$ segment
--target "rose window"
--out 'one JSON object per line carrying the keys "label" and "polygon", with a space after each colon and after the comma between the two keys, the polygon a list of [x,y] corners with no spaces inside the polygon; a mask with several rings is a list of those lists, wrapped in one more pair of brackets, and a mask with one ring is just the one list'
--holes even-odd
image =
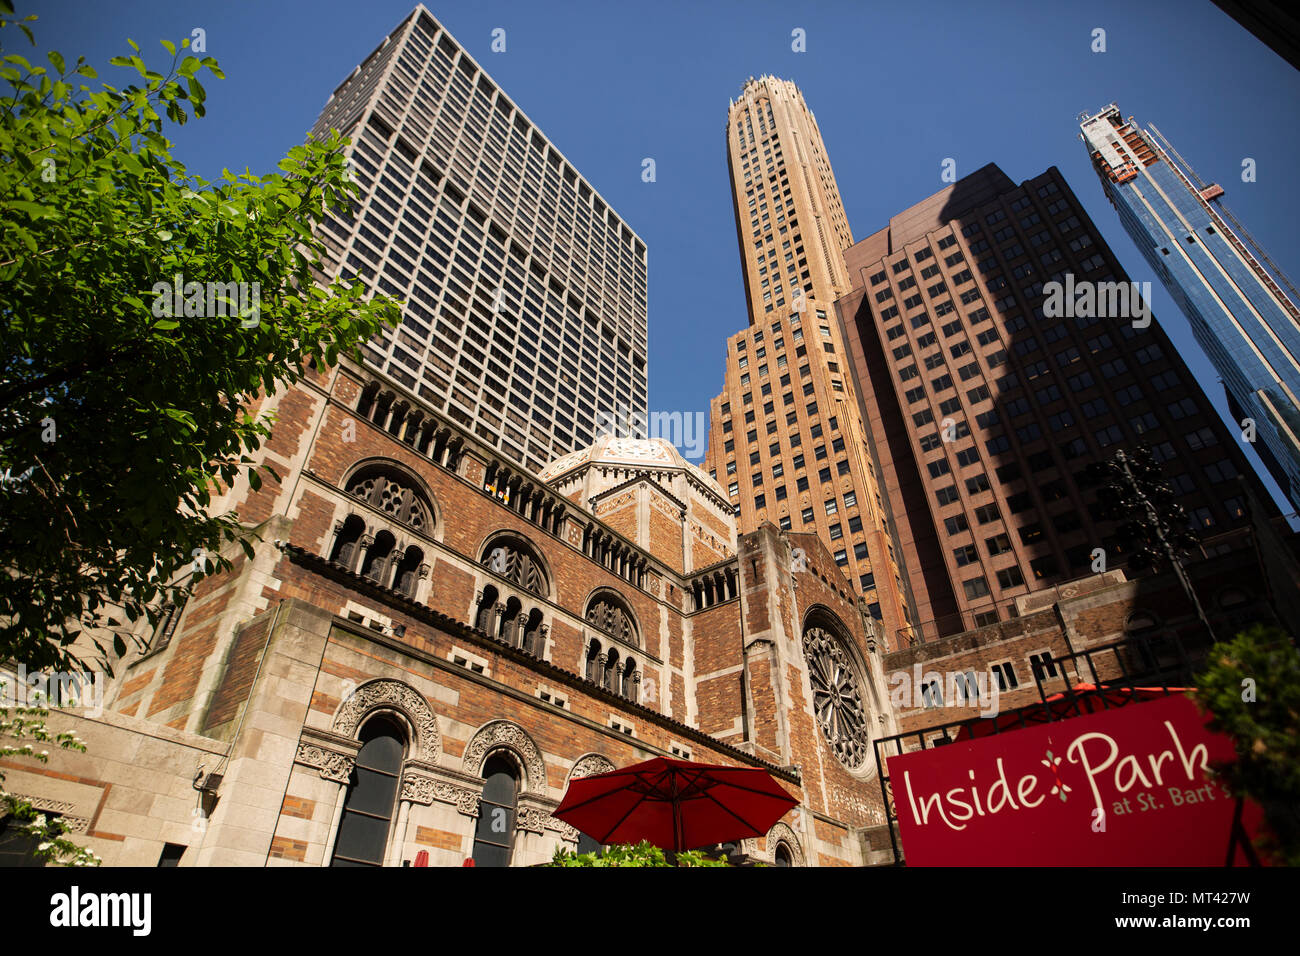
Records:
{"label": "rose window", "polygon": [[858,674],[841,642],[829,632],[819,627],[810,627],[804,633],[804,647],[813,694],[813,709],[824,736],[841,762],[850,769],[858,769],[867,758],[870,746],[866,712],[862,699]]}

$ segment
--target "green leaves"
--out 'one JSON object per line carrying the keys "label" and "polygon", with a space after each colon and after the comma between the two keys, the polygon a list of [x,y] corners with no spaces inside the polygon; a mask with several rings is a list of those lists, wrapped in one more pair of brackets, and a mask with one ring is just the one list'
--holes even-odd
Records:
{"label": "green leaves", "polygon": [[[203,113],[202,73],[223,76],[214,58],[183,56],[169,75],[151,70],[137,53],[111,60],[138,80],[136,86],[76,90],[53,82],[44,101],[33,86],[45,71],[12,54],[0,60],[0,149],[13,160],[0,166],[0,323],[0,475],[23,476],[0,484],[0,594],[0,658],[55,668],[81,655],[119,656],[153,637],[147,620],[163,586],[189,583],[193,550],[200,548],[215,574],[252,547],[236,513],[210,513],[211,502],[242,477],[257,491],[271,472],[251,457],[270,433],[270,417],[245,409],[250,400],[298,379],[304,356],[348,353],[399,316],[394,304],[380,296],[368,301],[344,284],[318,288],[313,274],[323,247],[315,232],[324,208],[345,191],[339,137],[294,148],[288,175],[224,175],[215,185],[194,177],[170,154],[166,126]],[[74,73],[92,79],[96,73],[79,58]],[[68,62],[51,57],[51,70],[63,75]],[[174,57],[185,44],[162,45]],[[126,621],[109,621],[109,608]]]}
{"label": "green leaves", "polygon": [[1231,764],[1212,768],[1236,794],[1249,795],[1264,807],[1272,832],[1261,841],[1261,848],[1285,865],[1300,866],[1300,822],[1295,809],[1300,806],[1300,737],[1295,733],[1300,714],[1300,654],[1289,635],[1278,628],[1255,625],[1230,641],[1212,645],[1205,670],[1197,678],[1197,703],[1212,716],[1210,728],[1234,738],[1237,759]]}
{"label": "green leaves", "polygon": [[669,861],[664,851],[645,840],[637,844],[618,844],[609,846],[599,853],[578,854],[572,851],[557,848],[549,865],[555,867],[641,867],[662,868],[674,866],[683,867],[731,867],[730,863],[723,859],[711,859],[699,850],[685,851],[675,854],[675,863]]}

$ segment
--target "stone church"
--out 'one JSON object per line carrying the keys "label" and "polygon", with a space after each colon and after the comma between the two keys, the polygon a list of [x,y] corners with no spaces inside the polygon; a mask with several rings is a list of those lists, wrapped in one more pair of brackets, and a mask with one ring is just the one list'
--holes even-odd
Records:
{"label": "stone church", "polygon": [[592,850],[595,842],[552,816],[570,780],[660,756],[765,769],[800,803],[766,834],[731,846],[736,858],[781,865],[840,866],[892,861],[871,739],[894,731],[876,626],[817,537],[765,528],[738,537],[731,506],[718,484],[664,441],[607,437],[532,475],[390,380],[346,361],[262,401],[278,422],[262,453],[279,478],[254,489],[242,478],[215,507],[236,511],[254,547],[251,559],[232,545],[233,571],[196,579],[184,604],[167,607],[158,628],[138,634],[144,648],[117,662],[100,712],[54,712],[52,725],[75,730],[89,749],[6,763],[7,788],[62,816],[106,865],[464,865],[525,866],[548,862],[557,848]]}

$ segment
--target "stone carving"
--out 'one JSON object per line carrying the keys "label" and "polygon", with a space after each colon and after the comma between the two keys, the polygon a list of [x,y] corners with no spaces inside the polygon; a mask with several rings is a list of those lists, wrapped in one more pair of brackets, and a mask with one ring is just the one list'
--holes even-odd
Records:
{"label": "stone carving", "polygon": [[436,718],[424,697],[409,685],[401,681],[389,679],[377,679],[363,684],[345,700],[334,718],[333,731],[342,736],[354,738],[364,718],[378,708],[387,706],[400,711],[408,718],[417,733],[412,755],[427,763],[437,763],[441,753],[441,740]]}
{"label": "stone carving", "polygon": [[562,839],[569,842],[577,843],[579,836],[579,831],[574,827],[566,823],[551,816],[546,821],[546,827],[551,830],[561,834]]}
{"label": "stone carving", "polygon": [[545,818],[550,815],[540,807],[521,807],[518,811],[516,822],[517,830],[542,834],[546,831]]}
{"label": "stone carving", "polygon": [[11,793],[16,799],[27,803],[37,810],[58,814],[70,833],[87,833],[90,819],[68,814],[72,810],[76,808],[74,803],[67,801],[62,801],[21,793]]}
{"label": "stone carving", "polygon": [[435,801],[455,805],[458,811],[469,816],[478,816],[481,793],[407,768],[403,775],[399,799],[428,806]]}
{"label": "stone carving", "polygon": [[294,761],[318,770],[322,778],[343,784],[348,783],[355,763],[354,757],[349,755],[306,743],[300,743]]}
{"label": "stone carving", "polygon": [[400,799],[406,801],[423,805],[430,805],[434,799],[437,782],[433,778],[408,772],[402,778],[400,794]]}
{"label": "stone carving", "polygon": [[771,858],[775,860],[777,842],[784,842],[790,850],[793,866],[805,866],[805,859],[801,844],[793,829],[787,824],[783,822],[778,822],[769,830],[766,838],[768,853]]}
{"label": "stone carving", "polygon": [[499,746],[509,747],[521,757],[526,769],[526,784],[528,791],[544,795],[547,786],[544,760],[537,746],[522,728],[508,720],[495,720],[485,725],[476,732],[464,752],[462,765],[465,772],[480,775],[488,751]]}
{"label": "stone carving", "polygon": [[480,795],[467,790],[457,790],[455,803],[457,807],[458,812],[473,817],[478,817],[480,808]]}
{"label": "stone carving", "polygon": [[612,762],[602,755],[598,754],[587,754],[576,761],[568,777],[570,781],[613,771],[617,768]]}
{"label": "stone carving", "polygon": [[680,520],[682,516],[680,506],[673,502],[657,494],[651,496],[649,500],[652,507],[663,514],[675,520]]}

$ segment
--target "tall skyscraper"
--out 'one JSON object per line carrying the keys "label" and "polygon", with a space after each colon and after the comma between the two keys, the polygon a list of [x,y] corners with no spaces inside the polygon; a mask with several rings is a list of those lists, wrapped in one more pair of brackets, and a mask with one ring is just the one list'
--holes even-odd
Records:
{"label": "tall skyscraper", "polygon": [[816,121],[794,83],[767,76],[747,81],[740,99],[730,103],[727,126],[728,159],[750,326],[728,339],[724,392],[713,400],[706,467],[727,491],[744,534],[769,521],[784,529],[817,533],[888,634],[907,624],[911,617],[887,525],[887,518],[832,304],[850,287],[842,256],[853,240]]}
{"label": "tall skyscraper", "polygon": [[331,219],[323,233],[339,272],[360,274],[378,290],[406,300],[402,324],[366,346],[366,360],[520,463],[538,472],[548,461],[591,443],[602,421],[644,421],[647,409],[646,245],[422,5],[417,7],[335,91],[312,130],[316,136],[335,128],[355,141],[349,154],[364,197],[352,213]]}
{"label": "tall skyscraper", "polygon": [[1300,507],[1300,306],[1300,295],[1222,204],[1223,187],[1202,182],[1153,125],[1144,131],[1113,104],[1098,113],[1081,116],[1081,134],[1106,193],[1130,236],[1189,320],[1194,336],[1222,377],[1237,430],[1243,418],[1255,421],[1257,451],[1290,501]]}
{"label": "tall skyscraper", "polygon": [[1100,520],[1095,492],[1082,478],[1088,464],[1138,446],[1150,447],[1210,554],[1244,544],[1248,506],[1236,477],[1244,474],[1261,502],[1269,500],[1236,441],[1141,300],[1130,299],[1125,317],[1080,305],[1060,315],[1044,304],[1051,283],[1080,288],[1129,279],[1056,168],[1017,186],[992,163],[894,216],[887,227],[855,244],[845,256],[854,289],[837,304],[852,367],[917,608],[918,622],[902,641],[926,641],[1017,616],[1016,599],[1058,583],[1123,566],[1127,560],[1112,522]]}

